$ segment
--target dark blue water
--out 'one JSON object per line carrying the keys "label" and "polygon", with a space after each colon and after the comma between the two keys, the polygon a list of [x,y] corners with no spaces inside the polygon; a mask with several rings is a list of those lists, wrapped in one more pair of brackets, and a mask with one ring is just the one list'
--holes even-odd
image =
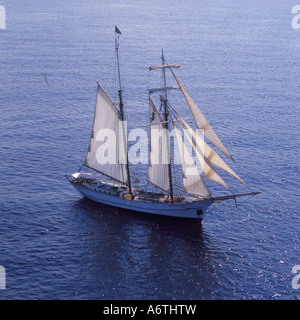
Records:
{"label": "dark blue water", "polygon": [[[6,29],[0,31],[0,263],[6,269],[6,290],[0,290],[0,299],[299,299],[300,291],[292,287],[292,267],[300,264],[299,257],[299,179],[300,31],[291,27],[293,1],[222,1],[163,0],[145,1],[71,0],[55,1],[10,1],[2,0],[0,4],[6,8]],[[120,48],[123,89],[129,128],[147,123],[147,90],[152,81],[147,68],[151,64],[159,64],[162,47],[169,63],[181,63],[177,74],[237,161],[232,166],[252,188],[263,193],[252,198],[240,198],[237,208],[233,201],[211,206],[202,226],[143,217],[99,205],[84,199],[67,183],[63,174],[75,172],[85,156],[91,131],[96,91],[96,79],[102,82],[112,97],[116,98],[114,42],[114,27],[116,23],[122,32]],[[239,191],[239,182],[231,181],[233,191]],[[175,106],[182,113],[188,112],[187,106]],[[137,176],[141,169],[135,168]],[[45,71],[49,86],[44,78]]]}

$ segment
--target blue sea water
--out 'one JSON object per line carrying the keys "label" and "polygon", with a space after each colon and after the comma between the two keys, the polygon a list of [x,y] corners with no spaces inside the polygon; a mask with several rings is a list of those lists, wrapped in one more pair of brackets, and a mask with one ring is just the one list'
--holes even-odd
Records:
{"label": "blue sea water", "polygon": [[[300,290],[292,286],[293,266],[299,265],[299,237],[300,233],[299,206],[299,182],[300,30],[292,28],[292,8],[298,1],[177,0],[141,0],[13,1],[1,0],[0,4],[6,8],[6,29],[0,31],[0,263],[6,269],[6,290],[0,290],[0,299],[289,299],[300,299]],[[85,157],[91,130],[96,92],[96,80],[100,81],[112,97],[116,98],[116,67],[114,51],[114,25],[121,30],[120,49],[123,90],[129,129],[147,123],[147,88],[152,85],[147,66],[160,63],[161,47],[169,63],[181,63],[178,75],[213,127],[236,160],[233,167],[252,189],[261,191],[261,195],[237,200],[211,206],[202,225],[146,217],[99,205],[84,199],[66,181],[64,174],[75,172]],[[187,105],[179,105],[176,109],[188,114]],[[238,192],[240,184],[232,180],[232,189]]]}

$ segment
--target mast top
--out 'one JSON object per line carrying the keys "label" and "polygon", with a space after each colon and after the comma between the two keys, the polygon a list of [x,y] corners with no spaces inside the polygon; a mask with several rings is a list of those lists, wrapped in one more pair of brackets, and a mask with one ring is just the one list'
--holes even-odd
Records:
{"label": "mast top", "polygon": [[119,35],[121,35],[121,31],[119,30],[117,26],[115,26],[115,46],[117,61],[118,74],[119,86],[120,103],[121,105],[122,103],[122,99],[121,94],[120,94],[122,90],[121,83],[120,69],[119,62],[119,56],[118,52],[119,46]]}

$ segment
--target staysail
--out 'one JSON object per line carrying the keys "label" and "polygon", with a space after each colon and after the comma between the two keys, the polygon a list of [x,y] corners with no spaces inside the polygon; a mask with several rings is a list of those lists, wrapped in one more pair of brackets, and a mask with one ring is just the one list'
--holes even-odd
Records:
{"label": "staysail", "polygon": [[120,111],[98,82],[98,87],[92,132],[89,146],[84,165],[114,179],[126,184],[128,184],[128,177],[126,163],[127,156],[126,139],[125,135],[124,124],[121,120],[121,116]]}
{"label": "staysail", "polygon": [[233,176],[247,187],[249,188],[245,182],[233,171],[217,153],[199,136],[188,124],[175,110],[177,116],[184,125],[193,138],[195,142],[200,149],[206,160],[210,162],[210,164],[217,166],[227,172]]}
{"label": "staysail", "polygon": [[205,197],[210,197],[211,195],[196,166],[188,149],[184,143],[181,135],[174,122],[173,123],[175,134],[178,144],[182,168],[183,178],[183,185],[184,191],[192,194],[199,195]]}
{"label": "staysail", "polygon": [[212,143],[221,151],[226,155],[233,160],[233,158],[229,152],[220,140],[206,119],[195,103],[187,92],[182,84],[181,84],[171,68],[170,69],[170,70],[179,86],[188,104],[193,115],[195,121],[197,125],[198,129],[203,129],[204,131],[204,136]]}
{"label": "staysail", "polygon": [[167,192],[170,192],[170,187],[169,170],[168,166],[170,159],[170,149],[169,134],[168,130],[164,128],[164,122],[162,117],[156,107],[150,95],[149,97],[149,106],[150,128],[150,141],[149,160],[148,177],[148,181],[157,187]]}
{"label": "staysail", "polygon": [[185,136],[191,145],[199,161],[206,179],[213,181],[223,186],[228,190],[231,191],[227,184],[225,182],[222,178],[216,171],[206,158],[205,158],[203,154],[200,149],[196,147],[192,139],[179,121],[178,123],[184,133]]}

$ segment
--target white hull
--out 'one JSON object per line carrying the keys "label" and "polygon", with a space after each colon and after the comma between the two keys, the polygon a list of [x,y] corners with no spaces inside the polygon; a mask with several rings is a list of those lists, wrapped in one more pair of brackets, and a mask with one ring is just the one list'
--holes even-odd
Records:
{"label": "white hull", "polygon": [[137,200],[127,200],[122,198],[115,195],[111,195],[106,193],[93,190],[90,188],[83,187],[75,184],[70,181],[73,186],[83,195],[87,198],[96,202],[107,205],[128,210],[137,212],[163,216],[179,218],[196,219],[201,220],[204,218],[206,211],[210,205],[214,203],[214,201],[210,200],[197,201],[180,203],[155,203]]}

